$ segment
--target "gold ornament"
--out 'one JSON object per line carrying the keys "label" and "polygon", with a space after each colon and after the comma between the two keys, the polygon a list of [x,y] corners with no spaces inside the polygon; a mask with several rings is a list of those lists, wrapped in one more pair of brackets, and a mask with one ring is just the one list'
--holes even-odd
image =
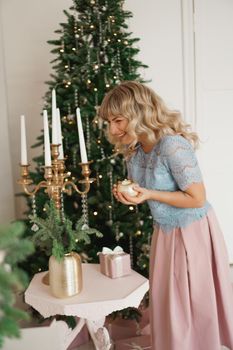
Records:
{"label": "gold ornament", "polygon": [[81,259],[79,255],[75,252],[70,252],[72,253],[65,254],[63,260],[59,261],[53,256],[50,257],[49,262],[49,283],[51,291],[54,297],[61,298],[65,298],[73,296],[79,293],[82,289],[82,270]]}
{"label": "gold ornament", "polygon": [[136,195],[139,193],[132,188],[136,185],[138,185],[137,184],[130,180],[126,179],[122,181],[119,181],[118,183],[117,190],[122,193],[124,193],[132,197],[138,196]]}

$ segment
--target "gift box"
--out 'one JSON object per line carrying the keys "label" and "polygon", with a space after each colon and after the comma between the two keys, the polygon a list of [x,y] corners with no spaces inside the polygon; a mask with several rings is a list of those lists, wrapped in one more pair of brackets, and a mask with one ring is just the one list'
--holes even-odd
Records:
{"label": "gift box", "polygon": [[142,316],[139,322],[138,322],[134,319],[122,319],[121,317],[117,317],[114,319],[110,316],[109,315],[106,319],[105,327],[108,329],[111,339],[116,342],[119,340],[136,337],[144,335],[150,335],[151,331],[150,329],[149,314],[149,308],[143,308],[139,310],[141,311]]}
{"label": "gift box", "polygon": [[119,317],[112,319],[110,316],[106,318],[106,322],[105,326],[106,326],[109,332],[110,336],[114,343],[114,350],[151,350],[151,333],[149,319],[149,308],[143,308],[139,308],[142,316],[139,322],[135,320],[127,319],[123,319]]}
{"label": "gift box", "polygon": [[[77,326],[73,329],[69,328],[66,322],[61,320],[58,321],[54,318],[45,319],[42,323],[31,315],[31,319],[27,321],[22,321],[19,323],[20,329],[20,338],[4,338],[3,350],[39,350],[43,349],[56,350],[75,350],[79,346],[88,342],[90,338],[86,325],[84,325],[80,332],[79,317],[76,318]],[[23,293],[17,293],[15,296],[16,300],[15,307],[29,313],[31,309],[28,304],[25,303]]]}
{"label": "gift box", "polygon": [[54,319],[51,321],[46,321],[39,325],[32,322],[27,325],[26,328],[21,328],[20,338],[5,338],[4,343],[3,350],[39,350],[43,349],[56,350],[72,350],[77,348],[74,344],[80,345],[86,343],[89,338],[86,329],[85,329],[79,333],[79,328],[77,325],[72,331],[64,321],[57,321]]}
{"label": "gift box", "polygon": [[102,252],[98,253],[99,257],[100,265],[100,271],[105,275],[111,278],[116,278],[125,276],[130,274],[131,272],[131,268],[130,255],[124,252],[122,248],[118,246],[113,250],[105,247],[102,250]]}

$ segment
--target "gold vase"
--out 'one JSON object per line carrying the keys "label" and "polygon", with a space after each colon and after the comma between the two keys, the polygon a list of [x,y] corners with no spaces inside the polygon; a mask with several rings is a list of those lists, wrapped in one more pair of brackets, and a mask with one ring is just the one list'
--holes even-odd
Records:
{"label": "gold vase", "polygon": [[63,259],[59,262],[54,256],[51,256],[49,260],[49,279],[50,289],[53,295],[58,298],[65,298],[76,295],[81,292],[82,286],[82,270],[81,259],[79,255],[75,252],[70,252],[72,253],[65,254]]}

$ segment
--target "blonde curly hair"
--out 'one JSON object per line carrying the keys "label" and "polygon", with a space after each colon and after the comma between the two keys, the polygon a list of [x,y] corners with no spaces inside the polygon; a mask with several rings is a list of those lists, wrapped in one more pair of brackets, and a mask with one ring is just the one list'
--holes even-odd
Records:
{"label": "blonde curly hair", "polygon": [[107,130],[107,137],[110,142],[115,145],[115,150],[119,153],[129,156],[135,152],[135,147],[138,142],[139,135],[145,134],[147,135],[147,140],[149,144],[156,144],[165,135],[181,135],[187,139],[196,148],[198,145],[199,140],[197,134],[190,130],[190,126],[183,121],[180,112],[175,110],[170,110],[165,104],[161,97],[156,94],[153,90],[141,83],[134,81],[125,81],[113,88],[104,98],[98,112],[99,117],[107,121],[109,117],[118,116],[124,117],[128,119],[128,125],[126,131],[133,139],[132,143],[126,147],[127,146],[121,144],[117,138],[110,134],[108,127]]}

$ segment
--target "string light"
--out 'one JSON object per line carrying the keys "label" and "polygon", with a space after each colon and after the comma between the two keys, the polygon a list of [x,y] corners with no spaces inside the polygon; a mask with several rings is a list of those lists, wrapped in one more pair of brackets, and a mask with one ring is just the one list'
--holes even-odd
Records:
{"label": "string light", "polygon": [[129,206],[129,210],[133,211],[134,209],[134,207],[133,206]]}
{"label": "string light", "polygon": [[92,213],[94,214],[92,215],[97,216],[98,214],[98,212],[96,211]]}

